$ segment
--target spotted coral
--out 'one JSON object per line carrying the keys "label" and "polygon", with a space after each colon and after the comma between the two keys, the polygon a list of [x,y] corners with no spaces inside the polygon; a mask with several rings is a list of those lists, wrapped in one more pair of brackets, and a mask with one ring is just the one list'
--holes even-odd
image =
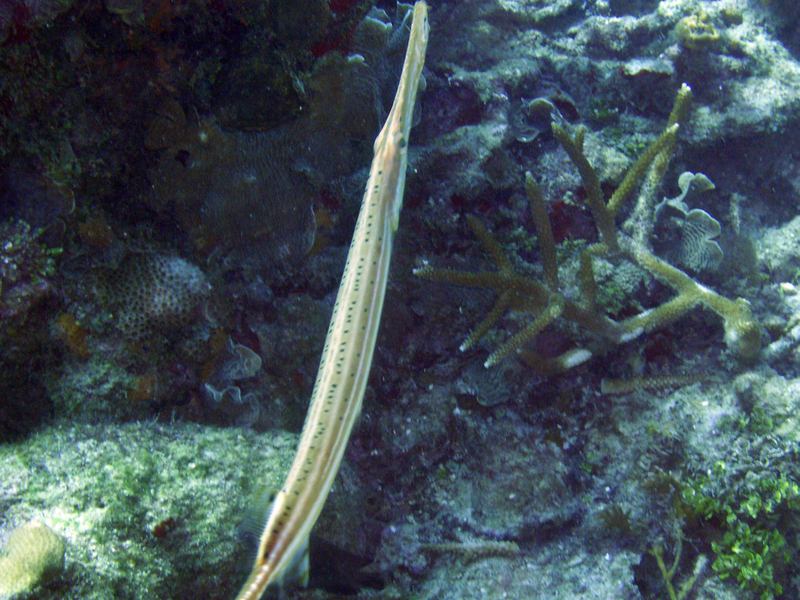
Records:
{"label": "spotted coral", "polygon": [[184,326],[197,316],[203,300],[209,296],[210,284],[200,268],[182,258],[154,253],[135,253],[128,256],[117,269],[109,290],[110,295],[117,308],[117,325],[126,337],[136,340],[144,338],[156,329],[163,328],[169,329]]}

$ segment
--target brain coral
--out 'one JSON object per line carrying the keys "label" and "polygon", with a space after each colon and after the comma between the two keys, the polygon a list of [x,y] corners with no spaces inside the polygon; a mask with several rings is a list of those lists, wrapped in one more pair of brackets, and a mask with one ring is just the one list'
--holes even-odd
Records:
{"label": "brain coral", "polygon": [[63,541],[47,526],[36,521],[31,521],[14,531],[8,538],[3,556],[0,560],[0,599],[10,598],[28,591],[58,575],[63,570],[65,547]]}

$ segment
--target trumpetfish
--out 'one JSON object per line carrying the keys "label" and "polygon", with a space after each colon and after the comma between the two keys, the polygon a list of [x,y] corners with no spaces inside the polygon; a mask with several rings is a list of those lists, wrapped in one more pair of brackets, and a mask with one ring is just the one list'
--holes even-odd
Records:
{"label": "trumpetfish", "polygon": [[281,490],[277,492],[262,534],[254,566],[236,600],[258,600],[269,585],[276,584],[281,589],[295,577],[305,586],[308,575],[308,538],[327,498],[361,407],[372,360],[384,300],[391,253],[402,204],[407,164],[407,149],[416,96],[424,62],[429,30],[426,2],[415,3],[408,46],[394,102],[384,125],[374,143],[374,154],[369,176],[332,314],[309,407],[294,460]]}

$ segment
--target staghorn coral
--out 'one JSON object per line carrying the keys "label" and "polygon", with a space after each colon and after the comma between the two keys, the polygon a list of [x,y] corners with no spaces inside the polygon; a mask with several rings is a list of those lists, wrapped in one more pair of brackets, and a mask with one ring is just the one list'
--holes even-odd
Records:
{"label": "staghorn coral", "polygon": [[[591,211],[600,239],[581,253],[578,274],[580,297],[575,299],[560,290],[556,251],[551,225],[540,190],[530,173],[526,173],[526,187],[541,249],[544,275],[542,281],[517,273],[497,242],[481,222],[468,216],[469,224],[496,266],[498,272],[476,272],[435,268],[427,264],[414,270],[415,274],[426,279],[460,285],[494,288],[499,293],[494,306],[462,344],[462,351],[472,347],[497,324],[507,310],[519,310],[531,313],[535,318],[491,353],[484,364],[488,367],[515,353],[521,352],[524,345],[562,316],[593,333],[598,340],[586,346],[572,348],[555,357],[546,357],[530,352],[523,353],[526,362],[545,374],[567,370],[615,346],[632,340],[644,333],[666,326],[700,304],[722,317],[726,344],[735,355],[746,360],[754,358],[760,349],[760,327],[745,299],[730,300],[717,294],[652,253],[649,242],[653,227],[656,195],[673,152],[679,123],[685,119],[691,96],[690,89],[685,84],[679,91],[665,131],[650,146],[629,170],[608,201],[604,199],[598,175],[583,152],[584,129],[580,127],[573,136],[560,125],[553,123],[553,133],[579,171],[587,195],[586,202]],[[598,310],[594,263],[601,258],[614,262],[627,261],[643,269],[676,292],[676,296],[659,306],[621,321],[613,320]],[[641,188],[629,223],[630,235],[618,231],[614,219],[624,202],[641,183]]]}
{"label": "staghorn coral", "polygon": [[48,526],[36,521],[31,521],[11,533],[5,546],[4,555],[0,560],[0,599],[5,600],[30,591],[36,587],[58,576],[64,567],[65,544]]}

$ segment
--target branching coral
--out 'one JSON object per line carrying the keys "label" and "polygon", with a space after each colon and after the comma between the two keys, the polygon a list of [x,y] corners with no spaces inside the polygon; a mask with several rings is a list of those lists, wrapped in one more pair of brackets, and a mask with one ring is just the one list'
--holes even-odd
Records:
{"label": "branching coral", "polygon": [[[586,192],[586,202],[592,214],[600,241],[582,251],[578,275],[580,296],[574,300],[560,289],[555,245],[544,199],[532,175],[526,173],[526,187],[542,254],[544,281],[517,273],[497,242],[478,219],[468,216],[468,222],[497,268],[497,272],[475,272],[433,267],[427,264],[415,270],[415,274],[426,279],[459,285],[494,288],[499,293],[494,306],[463,343],[460,349],[465,350],[472,346],[494,327],[509,309],[533,313],[533,320],[493,351],[484,363],[488,367],[510,355],[521,351],[524,345],[561,316],[588,330],[598,338],[598,343],[571,349],[555,357],[543,357],[530,352],[522,354],[527,362],[545,373],[567,370],[610,348],[673,322],[699,304],[722,317],[726,343],[732,352],[743,359],[752,359],[760,349],[760,327],[745,299],[730,300],[702,285],[652,252],[649,241],[653,228],[656,195],[674,150],[679,123],[685,119],[691,98],[690,89],[685,84],[678,94],[665,131],[653,142],[631,168],[609,200],[604,199],[598,175],[583,151],[584,131],[582,127],[572,134],[558,124],[553,124],[553,133],[579,172]],[[596,302],[595,262],[599,257],[615,263],[627,261],[643,269],[676,292],[674,297],[657,307],[618,322],[601,313]],[[631,218],[631,234],[617,230],[615,219],[624,202],[641,184],[640,191]]]}

